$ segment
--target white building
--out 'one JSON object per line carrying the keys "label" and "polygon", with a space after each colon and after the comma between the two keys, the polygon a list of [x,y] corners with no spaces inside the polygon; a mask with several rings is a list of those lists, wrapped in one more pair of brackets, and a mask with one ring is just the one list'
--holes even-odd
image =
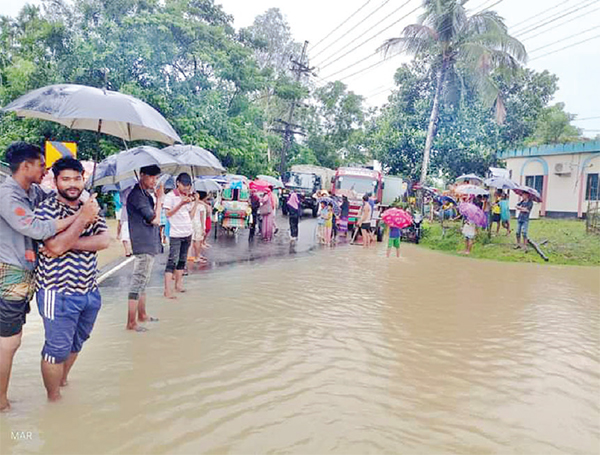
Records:
{"label": "white building", "polygon": [[[499,153],[498,157],[506,162],[506,166],[512,179],[517,182],[537,189],[542,196],[543,201],[539,206],[539,215],[551,217],[582,217],[587,212],[588,201],[596,201],[600,199],[599,188],[600,160],[600,141],[585,142],[564,144],[554,144],[507,151]],[[510,206],[512,210],[519,199],[511,191]]]}

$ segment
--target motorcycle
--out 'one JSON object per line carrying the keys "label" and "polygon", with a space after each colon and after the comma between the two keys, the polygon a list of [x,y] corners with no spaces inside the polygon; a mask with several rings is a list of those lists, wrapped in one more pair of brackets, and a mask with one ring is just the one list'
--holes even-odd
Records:
{"label": "motorcycle", "polygon": [[403,229],[401,233],[402,239],[406,241],[413,242],[416,244],[419,244],[422,234],[422,227],[423,217],[420,213],[416,213],[413,217],[413,223],[409,226]]}

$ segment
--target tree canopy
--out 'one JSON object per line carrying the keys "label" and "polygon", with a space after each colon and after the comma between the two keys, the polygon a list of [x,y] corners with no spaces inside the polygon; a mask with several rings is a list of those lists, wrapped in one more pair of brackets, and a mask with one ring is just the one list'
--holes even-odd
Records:
{"label": "tree canopy", "polygon": [[[507,36],[499,17],[489,12],[469,17],[456,13],[450,22],[440,22],[435,7],[457,3],[452,0],[431,2],[421,23],[407,28],[404,35],[388,45],[402,45],[415,54],[413,62],[400,66],[395,75],[396,88],[385,106],[376,111],[366,109],[363,99],[338,80],[317,86],[309,75],[297,81],[290,69],[290,57],[298,58],[301,48],[281,11],[273,7],[257,17],[251,26],[235,31],[232,18],[213,0],[55,0],[39,6],[26,5],[15,19],[0,15],[0,106],[31,90],[55,83],[74,83],[107,88],[134,95],[159,110],[174,127],[184,142],[211,149],[232,172],[249,174],[275,173],[283,145],[280,119],[286,119],[292,102],[296,106],[294,122],[302,134],[294,137],[288,155],[289,163],[311,163],[334,168],[340,165],[362,163],[376,157],[389,171],[417,179],[423,158],[441,64],[447,58],[435,128],[437,134],[430,144],[432,172],[450,178],[464,172],[483,172],[498,151],[526,144],[575,140],[579,135],[563,105],[548,106],[559,84],[555,75],[520,68],[509,77],[501,62],[514,68],[508,49],[522,57],[518,44]],[[71,130],[51,122],[17,118],[9,113],[0,120],[0,151],[15,139],[39,143],[44,139],[78,141],[81,157],[106,156],[126,148],[126,144],[109,136],[98,137],[92,132]],[[492,110],[500,101],[505,115],[502,125],[493,120]],[[494,88],[494,102],[482,95],[482,86]],[[478,73],[467,73],[468,63],[485,67]]]}

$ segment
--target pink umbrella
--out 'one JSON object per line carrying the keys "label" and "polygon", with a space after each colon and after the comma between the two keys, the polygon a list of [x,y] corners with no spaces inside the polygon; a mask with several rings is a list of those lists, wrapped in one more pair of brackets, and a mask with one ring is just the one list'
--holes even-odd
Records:
{"label": "pink umbrella", "polygon": [[471,222],[481,227],[487,227],[487,215],[478,207],[471,203],[463,202],[459,204],[458,209],[462,216]]}
{"label": "pink umbrella", "polygon": [[413,220],[411,214],[404,210],[397,208],[390,208],[383,213],[381,217],[385,224],[391,227],[404,228],[412,224]]}
{"label": "pink umbrella", "polygon": [[258,179],[251,182],[250,182],[249,186],[251,190],[263,192],[270,191],[270,187],[272,186],[270,183],[263,180]]}

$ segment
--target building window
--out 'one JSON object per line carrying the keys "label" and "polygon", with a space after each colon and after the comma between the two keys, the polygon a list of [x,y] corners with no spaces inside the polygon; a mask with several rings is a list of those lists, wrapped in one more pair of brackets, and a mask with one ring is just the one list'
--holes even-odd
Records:
{"label": "building window", "polygon": [[525,181],[525,185],[529,187],[533,188],[538,191],[539,194],[542,195],[543,189],[543,182],[544,176],[542,175],[537,175],[535,176],[526,176]]}
{"label": "building window", "polygon": [[586,200],[591,201],[595,201],[600,200],[599,195],[600,197],[599,184],[599,174],[587,174],[586,196]]}

